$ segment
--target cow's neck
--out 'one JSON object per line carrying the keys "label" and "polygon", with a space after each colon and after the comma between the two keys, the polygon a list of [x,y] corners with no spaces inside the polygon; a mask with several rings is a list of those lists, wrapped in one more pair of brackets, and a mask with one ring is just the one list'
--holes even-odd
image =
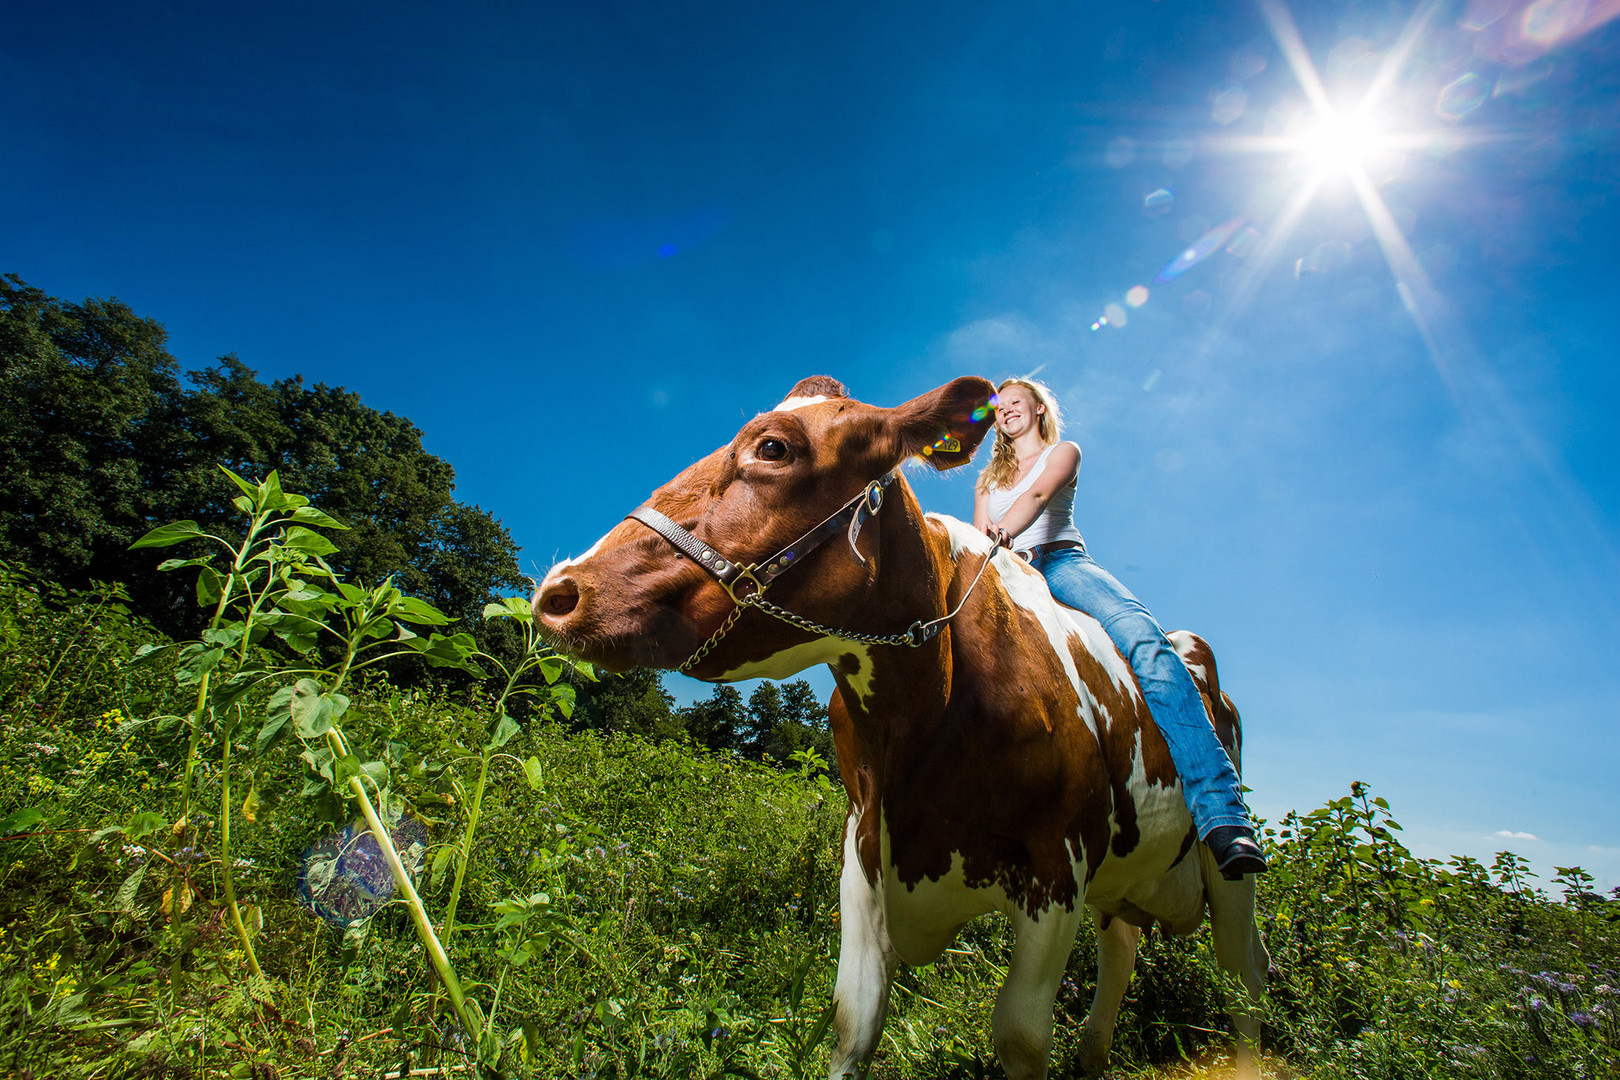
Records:
{"label": "cow's neck", "polygon": [[[907,740],[917,729],[931,728],[945,709],[951,687],[948,629],[918,648],[892,645],[863,646],[831,666],[855,735],[856,748],[862,759],[881,760],[894,742]],[[940,619],[946,612],[946,588],[955,569],[948,552],[931,533],[915,498],[907,486],[885,507],[878,557],[878,580],[862,605],[871,626],[902,629],[918,620]]]}

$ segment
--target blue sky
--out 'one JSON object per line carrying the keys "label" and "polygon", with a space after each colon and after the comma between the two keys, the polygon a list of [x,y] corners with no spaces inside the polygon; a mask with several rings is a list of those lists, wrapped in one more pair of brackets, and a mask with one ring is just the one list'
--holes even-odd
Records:
{"label": "blue sky", "polygon": [[[1076,512],[1091,549],[1169,625],[1205,634],[1246,721],[1252,805],[1267,817],[1316,806],[1362,778],[1390,800],[1420,855],[1521,851],[1544,873],[1575,862],[1620,885],[1620,674],[1610,642],[1620,609],[1615,269],[1620,230],[1620,29],[1609,2],[1493,0],[1435,4],[1403,52],[1406,5],[1315,3],[1295,13],[1302,53],[1342,111],[1386,69],[1377,128],[1394,144],[1330,166],[1308,204],[1301,197],[1320,163],[1302,153],[1308,99],[1280,41],[1291,21],[1244,4],[468,4],[126,5],[10,4],[1,49],[0,268],[63,297],[116,296],[165,323],[183,367],[232,351],[267,378],[303,373],[411,418],[457,471],[459,496],[500,516],[535,572],[591,542],[647,493],[812,372],[836,375],[862,400],[892,405],[965,372],[997,377],[1037,369],[1061,396],[1084,454]],[[917,478],[928,508],[968,516],[972,476]],[[1228,222],[1207,257],[1175,275],[1176,256]],[[1354,192],[1349,167],[1363,168],[1385,225]],[[683,700],[706,691],[672,678]]]}

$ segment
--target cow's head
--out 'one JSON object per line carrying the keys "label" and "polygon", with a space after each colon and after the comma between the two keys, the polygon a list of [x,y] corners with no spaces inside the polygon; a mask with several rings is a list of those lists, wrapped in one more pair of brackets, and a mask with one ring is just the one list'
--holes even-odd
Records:
{"label": "cow's head", "polygon": [[[780,405],[746,423],[733,439],[656,490],[644,505],[660,513],[727,560],[744,566],[767,560],[908,459],[918,455],[938,469],[968,462],[991,424],[992,383],[967,376],[889,410],[854,401],[836,380],[819,375],[800,382]],[[548,638],[560,648],[616,671],[638,666],[676,668],[694,654],[736,609],[731,596],[700,564],[641,521],[626,520],[614,527],[585,555],[552,567],[534,598],[535,613]],[[820,624],[882,632],[863,624],[881,616],[870,603],[881,572],[883,531],[917,527],[914,502],[903,483],[889,488],[889,505],[860,528],[856,554],[843,537],[824,543],[770,585],[768,599]],[[746,611],[721,643],[688,671],[699,678],[782,677],[827,659],[805,645],[818,637],[755,611]]]}

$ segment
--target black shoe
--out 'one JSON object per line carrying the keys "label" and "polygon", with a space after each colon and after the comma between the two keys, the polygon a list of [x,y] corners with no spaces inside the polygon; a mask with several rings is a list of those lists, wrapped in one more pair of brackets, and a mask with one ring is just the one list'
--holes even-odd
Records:
{"label": "black shoe", "polygon": [[1244,826],[1223,826],[1212,830],[1203,841],[1209,849],[1223,878],[1230,881],[1240,881],[1245,874],[1258,874],[1266,872],[1268,868],[1262,849],[1256,841],[1251,830]]}

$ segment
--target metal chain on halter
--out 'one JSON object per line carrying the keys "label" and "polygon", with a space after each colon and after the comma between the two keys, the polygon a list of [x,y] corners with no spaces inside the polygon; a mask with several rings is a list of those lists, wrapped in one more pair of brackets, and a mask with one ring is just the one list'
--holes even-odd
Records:
{"label": "metal chain on halter", "polygon": [[720,626],[710,637],[694,654],[681,664],[677,670],[683,673],[700,662],[715,645],[726,635],[742,613],[744,609],[743,605],[734,605],[730,613]]}
{"label": "metal chain on halter", "polygon": [[918,647],[930,640],[962,609],[993,560],[995,549],[993,545],[972,582],[955,608],[942,617],[925,622],[920,619],[905,631],[897,634],[878,635],[834,628],[813,621],[779,606],[757,594],[743,602],[737,602],[728,617],[715,632],[678,670],[684,672],[699,663],[729,631],[747,606],[757,607],[781,621],[818,636],[831,637],[866,644]]}

